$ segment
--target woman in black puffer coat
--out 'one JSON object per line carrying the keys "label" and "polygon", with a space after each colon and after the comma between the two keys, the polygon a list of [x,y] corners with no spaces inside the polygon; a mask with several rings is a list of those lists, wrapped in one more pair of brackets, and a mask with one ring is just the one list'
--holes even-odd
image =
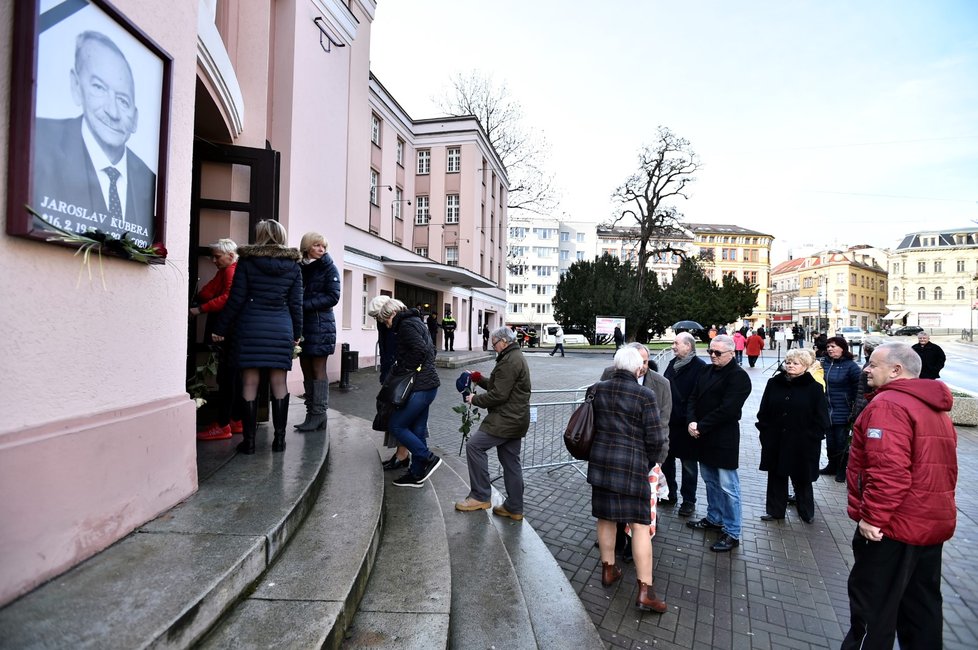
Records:
{"label": "woman in black puffer coat", "polygon": [[427,425],[429,407],[435,398],[440,381],[434,366],[435,350],[426,326],[418,309],[408,309],[401,301],[390,299],[379,309],[378,317],[395,333],[397,340],[394,366],[390,372],[395,375],[402,371],[416,371],[413,391],[405,404],[394,409],[389,421],[389,429],[399,443],[407,448],[411,455],[411,463],[407,473],[392,482],[395,486],[420,488],[442,462],[439,457],[430,452],[427,445],[428,430]]}
{"label": "woman in black puffer coat", "polygon": [[329,382],[326,371],[327,357],[335,351],[336,330],[333,308],[339,301],[341,288],[338,270],[327,252],[328,244],[321,233],[309,232],[302,237],[300,248],[303,258],[301,264],[303,283],[303,340],[301,346],[300,363],[303,374],[305,394],[306,417],[304,422],[295,426],[298,431],[313,431],[326,428]]}
{"label": "woman in black puffer coat", "polygon": [[826,387],[831,427],[826,438],[826,449],[829,463],[819,471],[821,475],[834,475],[837,482],[845,482],[845,472],[844,453],[846,449],[849,429],[850,415],[856,398],[861,372],[853,357],[845,337],[837,336],[826,339],[826,355],[821,359]]}
{"label": "woman in black puffer coat", "polygon": [[273,220],[263,220],[256,225],[256,244],[238,248],[239,260],[228,300],[211,335],[215,342],[221,341],[233,325],[235,333],[231,355],[232,364],[241,372],[244,409],[242,416],[244,441],[237,446],[243,454],[254,454],[257,419],[257,394],[261,369],[268,369],[272,397],[272,416],[274,428],[273,452],[285,451],[284,440],[289,398],[286,380],[287,371],[292,367],[293,349],[302,335],[302,277],[298,262],[301,256],[298,250],[287,247],[287,232],[281,224]]}

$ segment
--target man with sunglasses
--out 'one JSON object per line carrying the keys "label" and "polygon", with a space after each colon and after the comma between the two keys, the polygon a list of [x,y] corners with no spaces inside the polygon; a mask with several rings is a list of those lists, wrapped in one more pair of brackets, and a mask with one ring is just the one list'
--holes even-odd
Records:
{"label": "man with sunglasses", "polygon": [[699,472],[705,484],[707,497],[707,515],[700,520],[687,522],[687,528],[721,531],[721,536],[710,548],[715,552],[728,552],[739,545],[742,518],[738,469],[739,464],[740,420],[743,405],[751,391],[751,381],[745,370],[733,361],[735,354],[735,343],[729,335],[718,335],[710,343],[708,351],[712,365],[701,372],[687,404],[688,433],[693,438],[699,465]]}

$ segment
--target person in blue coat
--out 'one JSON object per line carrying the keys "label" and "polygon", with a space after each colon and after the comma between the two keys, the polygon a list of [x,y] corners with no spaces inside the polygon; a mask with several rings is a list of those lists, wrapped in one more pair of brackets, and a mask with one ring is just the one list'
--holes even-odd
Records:
{"label": "person in blue coat", "polygon": [[825,356],[821,358],[826,388],[831,426],[826,437],[826,450],[829,463],[818,472],[823,475],[834,475],[837,482],[845,482],[846,467],[843,459],[846,449],[852,409],[855,402],[861,371],[852,354],[844,337],[835,336],[827,339]]}
{"label": "person in blue coat", "polygon": [[336,329],[333,308],[340,300],[341,286],[339,273],[328,252],[328,244],[322,233],[308,232],[300,240],[301,264],[303,284],[303,340],[301,344],[300,363],[303,374],[305,394],[306,416],[304,422],[295,426],[298,431],[306,432],[326,429],[329,386],[326,365],[328,356],[335,351]]}
{"label": "person in blue coat", "polygon": [[231,352],[232,365],[241,371],[243,406],[243,440],[236,449],[244,454],[254,454],[257,423],[257,395],[261,369],[267,369],[272,396],[272,417],[274,429],[273,452],[284,451],[289,398],[286,377],[292,363],[294,347],[302,336],[303,319],[302,302],[303,286],[299,262],[301,255],[297,249],[287,247],[287,233],[285,228],[275,220],[262,220],[256,226],[256,244],[238,248],[239,260],[228,300],[213,331],[212,338],[216,343],[222,341],[233,326],[235,334]]}

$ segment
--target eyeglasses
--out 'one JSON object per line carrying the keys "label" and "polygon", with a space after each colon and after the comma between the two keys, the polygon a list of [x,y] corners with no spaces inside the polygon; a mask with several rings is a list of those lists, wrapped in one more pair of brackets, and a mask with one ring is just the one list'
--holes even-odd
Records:
{"label": "eyeglasses", "polygon": [[728,352],[732,352],[733,351],[724,350],[724,351],[712,349],[708,349],[707,352],[710,356],[719,357]]}

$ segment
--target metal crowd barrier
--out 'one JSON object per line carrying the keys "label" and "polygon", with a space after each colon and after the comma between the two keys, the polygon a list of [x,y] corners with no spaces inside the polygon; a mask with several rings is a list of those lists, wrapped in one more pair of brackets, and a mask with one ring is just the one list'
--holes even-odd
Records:
{"label": "metal crowd barrier", "polygon": [[[586,478],[586,472],[581,467],[585,462],[573,458],[567,451],[563,442],[563,434],[570,416],[584,398],[586,387],[577,389],[540,390],[531,392],[530,415],[530,425],[521,449],[521,462],[524,473],[532,470],[545,469],[551,471],[569,465]],[[490,474],[495,482],[503,476],[495,454],[489,454]]]}

